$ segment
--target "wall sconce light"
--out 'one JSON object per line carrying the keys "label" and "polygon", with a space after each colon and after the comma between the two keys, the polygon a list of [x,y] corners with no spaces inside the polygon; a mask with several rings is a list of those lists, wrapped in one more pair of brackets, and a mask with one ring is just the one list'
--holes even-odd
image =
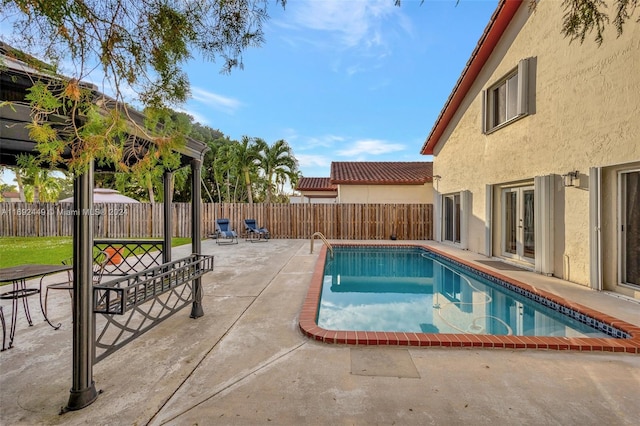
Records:
{"label": "wall sconce light", "polygon": [[565,187],[579,187],[580,185],[580,176],[579,171],[575,170],[577,171],[571,171],[566,174],[562,175],[563,181]]}
{"label": "wall sconce light", "polygon": [[439,175],[434,175],[432,178],[433,181],[435,181],[435,187],[436,193],[439,189],[439,181],[441,180],[441,176]]}

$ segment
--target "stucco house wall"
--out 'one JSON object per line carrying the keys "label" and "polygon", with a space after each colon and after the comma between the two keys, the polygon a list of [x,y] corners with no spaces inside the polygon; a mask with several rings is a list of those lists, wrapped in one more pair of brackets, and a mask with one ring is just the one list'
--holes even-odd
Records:
{"label": "stucco house wall", "polygon": [[326,194],[320,191],[304,191],[301,196],[289,196],[290,203],[295,204],[302,204],[300,203],[309,204],[333,204],[337,203],[337,197],[325,197]]}
{"label": "stucco house wall", "polygon": [[[534,184],[534,177],[547,176],[551,193],[549,199],[552,210],[545,225],[552,240],[550,265],[547,269],[552,275],[587,286],[593,284],[590,278],[590,243],[591,233],[590,216],[593,212],[593,204],[590,200],[593,167],[602,168],[601,202],[602,206],[602,288],[640,299],[640,291],[632,287],[618,285],[617,258],[617,183],[619,170],[640,170],[640,25],[630,20],[619,39],[612,28],[607,29],[603,45],[599,48],[589,35],[584,43],[571,43],[560,34],[563,13],[561,1],[540,0],[534,13],[525,5],[520,7],[434,149],[434,175],[442,176],[434,186],[438,195],[467,191],[469,196],[462,248],[492,256],[502,256],[501,202],[504,188]],[[483,92],[514,69],[523,58],[529,58],[529,114],[487,134],[483,133]],[[564,186],[562,175],[579,170],[579,186]]]}
{"label": "stucco house wall", "polygon": [[349,203],[392,204],[429,204],[433,202],[433,186],[431,182],[428,182],[423,185],[370,185],[338,184],[338,202],[345,204]]}

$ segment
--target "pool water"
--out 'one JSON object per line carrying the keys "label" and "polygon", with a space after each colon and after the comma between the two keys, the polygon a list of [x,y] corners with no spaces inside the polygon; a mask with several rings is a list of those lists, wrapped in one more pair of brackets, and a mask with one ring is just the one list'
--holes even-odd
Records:
{"label": "pool water", "polygon": [[328,330],[346,330],[436,333],[464,333],[502,335],[571,337],[611,337],[601,331],[528,298],[482,276],[461,268],[456,264],[419,247],[355,247],[343,246],[334,248],[334,258],[327,257],[317,318],[318,326]]}

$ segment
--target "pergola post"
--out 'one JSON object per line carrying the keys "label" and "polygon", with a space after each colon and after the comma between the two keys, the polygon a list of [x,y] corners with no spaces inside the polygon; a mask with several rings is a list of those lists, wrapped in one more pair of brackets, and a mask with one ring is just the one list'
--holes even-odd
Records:
{"label": "pergola post", "polygon": [[95,353],[95,332],[93,308],[93,272],[92,268],[93,260],[93,194],[94,174],[93,163],[90,163],[88,170],[81,174],[76,176],[74,180],[74,222],[73,245],[73,309],[72,314],[73,322],[72,375],[72,385],[66,410],[79,410],[91,404],[98,396],[93,378],[93,364]]}
{"label": "pergola post", "polygon": [[163,229],[164,249],[162,255],[163,259],[163,263],[167,263],[171,261],[171,241],[173,233],[172,212],[172,193],[171,189],[172,172],[165,170],[163,177],[163,185],[164,189],[163,206],[164,218]]}
{"label": "pergola post", "polygon": [[[192,231],[192,253],[201,254],[201,213],[202,209],[201,194],[201,167],[202,163],[201,159],[195,158],[191,160],[191,176],[192,194],[191,199],[192,209],[191,213]],[[202,304],[202,287],[201,278],[199,277],[193,280],[193,290],[194,300],[192,305],[191,318],[197,318],[204,315]]]}

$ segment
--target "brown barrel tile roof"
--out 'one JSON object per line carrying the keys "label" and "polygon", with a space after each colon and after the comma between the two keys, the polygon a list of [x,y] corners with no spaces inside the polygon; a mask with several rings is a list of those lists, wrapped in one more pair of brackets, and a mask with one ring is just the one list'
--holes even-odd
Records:
{"label": "brown barrel tile roof", "polygon": [[337,191],[337,186],[331,183],[330,178],[310,177],[303,177],[299,180],[295,189],[299,191]]}
{"label": "brown barrel tile roof", "polygon": [[331,183],[336,184],[402,184],[409,185],[413,184],[417,185],[432,181],[432,175],[433,171],[431,162],[332,162],[331,167]]}

